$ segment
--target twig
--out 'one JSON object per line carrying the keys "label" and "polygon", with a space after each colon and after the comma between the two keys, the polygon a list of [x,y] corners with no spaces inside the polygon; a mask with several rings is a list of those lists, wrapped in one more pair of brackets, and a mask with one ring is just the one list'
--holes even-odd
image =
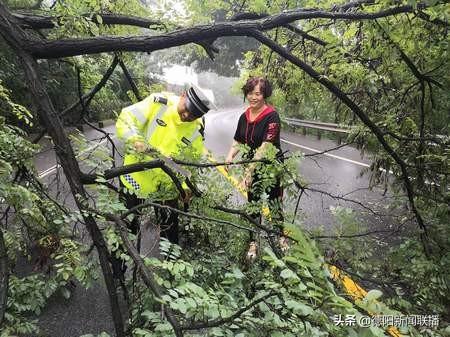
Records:
{"label": "twig", "polygon": [[348,146],[354,144],[353,140],[352,142],[345,143],[329,149],[324,150],[320,152],[309,154],[305,154],[302,156],[307,157],[311,157],[324,154],[330,152],[337,150],[346,146]]}
{"label": "twig", "polygon": [[295,219],[297,215],[298,210],[301,198],[305,191],[305,189],[301,187],[299,187],[299,190],[300,192],[297,198],[297,200],[294,212],[292,220],[292,225],[293,223],[294,225]]}
{"label": "twig", "polygon": [[208,217],[188,212],[182,211],[176,208],[167,205],[163,205],[158,203],[148,201],[132,208],[126,212],[121,215],[121,218],[124,219],[129,215],[134,213],[143,208],[146,208],[151,206],[161,208],[167,209],[171,211],[191,218],[212,222],[225,224],[237,228],[251,232],[257,233],[257,231],[251,228],[239,225],[229,221]]}
{"label": "twig", "polygon": [[310,236],[311,239],[333,239],[350,238],[354,238],[368,236],[376,234],[387,233],[394,233],[398,232],[398,229],[394,230],[377,230],[354,234],[346,235],[324,235]]}
{"label": "twig", "polygon": [[260,222],[254,219],[248,214],[243,211],[234,209],[227,208],[222,206],[215,205],[210,208],[221,211],[227,213],[239,215],[245,219],[258,228],[262,229],[263,230],[268,233],[279,234],[279,231],[269,228],[259,223]]}
{"label": "twig", "polygon": [[252,30],[253,37],[265,45],[274,50],[280,55],[284,57],[308,74],[312,78],[325,87],[353,111],[356,116],[370,129],[386,152],[390,155],[399,167],[402,175],[403,184],[407,193],[408,201],[419,227],[421,231],[420,236],[425,254],[429,256],[428,230],[420,212],[416,205],[415,196],[416,196],[409,174],[406,163],[388,142],[384,137],[383,132],[365,112],[339,88],[325,76],[319,73],[308,64],[304,62],[284,48],[265,36],[264,34],[257,30]]}
{"label": "twig", "polygon": [[220,326],[220,325],[230,323],[241,316],[242,314],[251,309],[258,304],[263,301],[272,296],[277,295],[272,291],[267,294],[253,301],[233,314],[227,317],[204,322],[194,322],[190,324],[181,326],[181,329],[186,330],[192,330],[203,329]]}
{"label": "twig", "polygon": [[94,124],[90,122],[85,118],[82,120],[89,126],[95,130],[105,135],[111,145],[113,150],[113,154],[112,155],[114,160],[114,153],[116,152],[121,156],[122,156],[120,152],[118,150],[116,146],[109,133],[98,127]]}
{"label": "twig", "polygon": [[72,104],[60,113],[61,116],[65,116],[71,112],[84,102],[86,106],[89,106],[89,104],[92,99],[99,90],[104,86],[111,75],[115,69],[118,63],[118,58],[114,56],[114,59],[102,78],[95,87],[92,88],[89,93],[85,94],[82,98]]}
{"label": "twig", "polygon": [[[134,94],[138,101],[140,101],[142,100],[142,96],[141,96],[137,87],[132,77],[122,59],[122,58],[119,57],[119,64]],[[115,57],[118,57],[117,52]]]}
{"label": "twig", "polygon": [[[124,246],[136,265],[141,275],[144,282],[149,289],[160,299],[161,299],[163,295],[163,291],[155,280],[153,275],[151,271],[147,268],[146,268],[144,263],[138,252],[131,242],[128,237],[128,232],[125,224],[121,218],[115,215],[109,214],[105,214],[106,218],[111,221],[115,223],[118,230]],[[174,314],[168,305],[163,305],[163,310],[177,337],[183,337],[183,333],[181,329],[180,325]]]}

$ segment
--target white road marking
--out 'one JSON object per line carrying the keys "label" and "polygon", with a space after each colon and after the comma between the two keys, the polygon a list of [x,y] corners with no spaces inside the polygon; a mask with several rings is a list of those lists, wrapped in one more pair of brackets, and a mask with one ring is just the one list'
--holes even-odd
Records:
{"label": "white road marking", "polygon": [[[365,167],[370,167],[370,165],[368,164],[346,158],[328,153],[323,153],[323,155],[351,163]],[[319,153],[323,152],[323,151],[304,146],[281,138],[281,141],[291,145],[305,149],[312,152]]]}
{"label": "white road marking", "polygon": [[[323,153],[323,155],[348,162],[365,167],[370,167],[370,165],[365,163],[360,162],[349,159],[335,155],[327,153]],[[292,142],[286,140],[282,138],[281,137],[281,141],[297,147],[298,147],[317,153],[324,152],[319,150],[308,147]],[[431,182],[427,179],[426,178],[425,183],[429,185],[435,185],[440,186],[440,185],[433,182]],[[392,175],[394,174],[392,170],[389,170],[388,174]],[[385,172],[387,171],[383,168],[379,168],[380,171]]]}
{"label": "white road marking", "polygon": [[[38,178],[43,178],[50,174],[59,168],[61,166],[58,164],[55,165],[39,173]],[[78,157],[93,150],[107,141],[106,137],[105,139],[102,140],[102,141],[91,146],[79,153],[76,157]],[[114,134],[111,138],[112,139],[114,139],[115,138]]]}
{"label": "white road marking", "polygon": [[38,178],[43,178],[45,177],[57,169],[60,165],[58,164],[56,165],[55,165],[42,172],[38,175]]}

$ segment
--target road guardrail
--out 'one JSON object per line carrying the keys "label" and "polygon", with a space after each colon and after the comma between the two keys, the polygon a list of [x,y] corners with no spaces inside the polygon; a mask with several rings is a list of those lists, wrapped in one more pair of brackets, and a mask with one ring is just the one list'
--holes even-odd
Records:
{"label": "road guardrail", "polygon": [[337,133],[337,143],[340,144],[341,142],[341,134],[348,135],[351,131],[351,126],[322,122],[318,121],[304,120],[292,118],[284,118],[283,121],[294,128],[294,132],[297,127],[301,127],[303,131],[303,135],[306,135],[306,129],[313,129],[317,130],[317,138],[321,140],[321,131],[325,131]]}
{"label": "road guardrail", "polygon": [[328,123],[317,121],[303,120],[291,118],[284,118],[284,121],[288,124],[305,128],[310,128],[320,130],[335,132],[341,133],[345,133],[347,134],[351,132],[351,127],[349,126],[332,123]]}

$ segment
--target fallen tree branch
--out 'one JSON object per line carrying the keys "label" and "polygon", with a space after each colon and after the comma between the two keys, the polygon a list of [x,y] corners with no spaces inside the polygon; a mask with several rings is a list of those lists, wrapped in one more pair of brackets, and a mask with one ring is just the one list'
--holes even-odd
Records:
{"label": "fallen tree branch", "polygon": [[[161,27],[166,30],[166,26],[163,22],[155,20],[150,20],[145,18],[134,16],[117,14],[97,13],[83,14],[82,16],[90,19],[95,23],[100,24],[98,21],[97,16],[101,17],[102,22],[100,23],[107,25],[126,25],[150,29],[154,26],[154,28]],[[50,16],[45,16],[21,12],[15,12],[11,14],[21,23],[22,28],[45,29],[49,29],[56,28],[58,23],[60,22],[60,17]]]}
{"label": "fallen tree branch", "polygon": [[239,225],[229,221],[208,217],[188,212],[182,211],[176,208],[170,206],[148,201],[144,203],[136,206],[132,208],[126,212],[121,215],[121,219],[124,219],[131,214],[135,213],[141,209],[151,207],[151,206],[159,208],[163,208],[182,215],[192,218],[205,221],[225,224],[240,229],[256,233],[254,229]]}
{"label": "fallen tree branch", "polygon": [[[84,184],[91,184],[95,183],[98,177],[102,177],[107,180],[112,179],[121,175],[142,171],[149,169],[162,168],[166,166],[164,162],[160,159],[154,159],[154,160],[142,162],[137,163],[109,169],[104,171],[103,173],[98,173],[82,174],[82,180]],[[233,162],[202,163],[192,162],[172,158],[173,162],[177,164],[190,167],[205,168],[209,168],[221,166],[233,166],[254,163],[271,163],[271,161],[264,159],[245,160]]]}
{"label": "fallen tree branch", "polygon": [[[282,26],[284,27],[296,34],[299,35],[305,39],[312,41],[322,46],[324,46],[328,44],[328,43],[322,40],[311,35],[297,27],[291,24],[286,24]],[[250,13],[252,12],[248,13],[240,13],[233,15],[230,19],[230,21],[234,21],[251,20],[264,18],[270,16],[267,14]]]}
{"label": "fallen tree branch", "polygon": [[[38,67],[36,60],[23,47],[23,42],[29,39],[27,34],[20,28],[15,19],[6,8],[3,2],[0,2],[0,33],[17,56],[24,70],[32,96],[42,122],[46,128],[55,145],[55,151],[63,168],[73,196],[78,209],[83,213],[84,203],[87,202],[87,195],[81,181],[81,172],[72,147],[68,138],[64,131],[61,121],[56,111],[37,71]],[[116,289],[109,261],[109,253],[102,234],[94,218],[88,215],[83,215],[87,229],[90,234],[91,238],[97,249],[100,263],[108,292],[112,316],[117,337],[125,337],[123,319],[119,303]]]}
{"label": "fallen tree branch", "polygon": [[97,183],[97,179],[101,177],[107,180],[109,180],[122,175],[137,172],[143,171],[148,169],[152,169],[159,168],[165,172],[171,179],[181,196],[184,198],[186,194],[184,190],[180,181],[174,172],[165,164],[163,160],[159,159],[155,159],[150,161],[132,164],[106,170],[103,174],[89,174],[81,173],[81,180],[83,184],[92,184]]}
{"label": "fallen tree branch", "polygon": [[100,81],[86,94],[82,96],[82,98],[72,104],[60,113],[61,116],[65,116],[81,105],[89,106],[90,101],[92,100],[96,93],[102,89],[114,71],[119,61],[117,57],[115,56],[111,64],[105,73]]}
{"label": "fallen tree branch", "polygon": [[119,58],[119,64],[124,74],[124,75],[128,82],[134,94],[138,101],[140,101],[142,100],[142,96],[141,96],[137,87],[133,79],[126,66],[121,58]]}
{"label": "fallen tree branch", "polygon": [[428,231],[421,215],[416,206],[414,190],[410,180],[407,168],[407,164],[389,144],[384,137],[383,131],[371,120],[365,112],[338,87],[325,76],[319,73],[309,65],[304,62],[284,48],[265,36],[260,31],[254,30],[253,37],[285,58],[308,74],[311,77],[325,87],[338,98],[370,129],[386,152],[390,155],[399,167],[402,174],[403,184],[405,188],[410,206],[415,217],[418,225],[421,230],[420,236],[425,253],[429,256],[428,235]]}
{"label": "fallen tree branch", "polygon": [[283,25],[292,32],[300,36],[304,39],[312,41],[321,46],[324,46],[328,45],[328,42],[313,36],[298,28],[290,24],[286,25]]}
{"label": "fallen tree branch", "polygon": [[[126,225],[123,220],[119,217],[114,215],[103,215],[109,220],[114,222],[118,230],[124,246],[130,256],[137,267],[146,286],[152,291],[157,298],[161,299],[163,295],[163,291],[154,278],[151,271],[146,267],[139,253],[128,238],[128,233]],[[174,314],[168,305],[164,305],[163,310],[177,337],[183,337],[183,333],[179,323]]]}
{"label": "fallen tree branch", "polygon": [[183,330],[193,330],[210,328],[219,326],[224,324],[231,323],[236,319],[240,317],[242,314],[251,309],[261,302],[272,296],[277,295],[272,291],[267,294],[262,296],[259,298],[254,300],[244,307],[240,309],[233,314],[225,318],[220,318],[209,321],[203,322],[194,322],[190,324],[184,325],[180,328]]}
{"label": "fallen tree branch", "polygon": [[[109,36],[74,39],[65,39],[54,41],[43,40],[27,37],[21,40],[22,47],[36,58],[56,58],[116,51],[136,51],[149,52],[206,40],[226,36],[251,36],[254,30],[263,31],[282,26],[298,20],[314,19],[347,20],[353,21],[360,20],[372,20],[416,11],[415,7],[406,5],[394,7],[372,13],[354,12],[337,12],[315,9],[297,9],[287,11],[256,20],[247,20],[231,22],[222,22],[209,25],[200,25],[189,28],[181,29],[161,35],[150,36],[117,37]],[[417,4],[419,10],[427,7],[423,4]]]}

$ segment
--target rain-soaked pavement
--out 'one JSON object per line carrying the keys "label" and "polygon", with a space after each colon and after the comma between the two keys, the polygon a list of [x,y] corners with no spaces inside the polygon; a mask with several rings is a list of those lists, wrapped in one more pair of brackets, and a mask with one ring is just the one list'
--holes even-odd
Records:
{"label": "rain-soaked pavement", "polygon": [[[40,325],[44,336],[65,337],[74,337],[89,333],[96,334],[105,331],[113,335],[113,331],[107,294],[101,279],[91,288],[87,290],[80,286],[75,288],[70,299],[66,300],[61,296],[53,296],[40,317]],[[349,198],[363,202],[371,202],[384,199],[380,190],[368,191],[369,181],[367,175],[360,176],[361,170],[365,168],[369,162],[367,158],[361,158],[359,151],[350,147],[345,147],[327,154],[304,158],[299,167],[300,172],[310,186],[335,195],[345,195]],[[234,109],[221,110],[209,113],[206,120],[206,145],[214,154],[218,158],[224,157],[232,141],[233,134],[239,115],[242,111],[241,106]],[[303,218],[302,222],[305,228],[311,229],[323,226],[327,232],[332,232],[336,222],[330,212],[330,207],[338,204],[355,208],[355,204],[341,202],[320,193],[307,193],[302,199],[300,206]],[[284,149],[293,152],[299,151],[308,154],[336,147],[335,143],[326,139],[318,140],[313,136],[305,136],[290,132],[282,132],[282,145]],[[47,183],[58,181],[56,172],[61,171],[56,165],[55,155],[49,143],[44,141],[43,152],[36,157],[35,161],[42,180]],[[91,139],[94,148],[101,134],[91,128],[85,128],[84,133],[87,139]],[[61,186],[58,191],[60,200],[64,199],[71,205],[71,198],[67,196],[67,191]],[[110,124],[105,127],[106,131],[114,134],[114,125]]]}

